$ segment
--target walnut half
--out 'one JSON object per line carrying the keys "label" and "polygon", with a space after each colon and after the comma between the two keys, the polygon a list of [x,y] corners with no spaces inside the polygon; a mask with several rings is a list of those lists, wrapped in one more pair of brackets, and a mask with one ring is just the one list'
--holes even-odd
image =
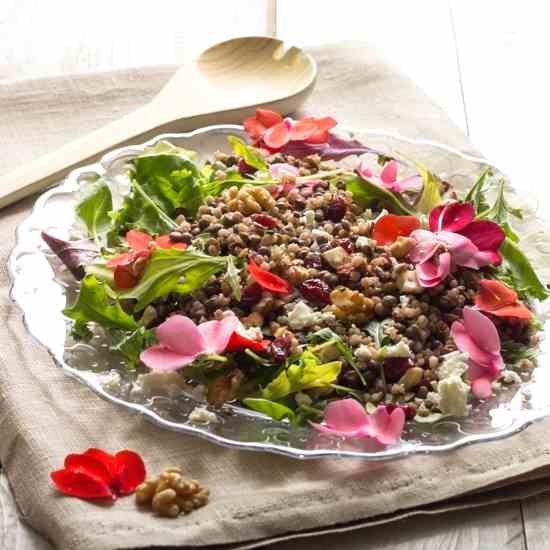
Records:
{"label": "walnut half", "polygon": [[187,480],[183,478],[181,469],[176,467],[165,470],[156,478],[147,480],[137,487],[135,495],[136,504],[140,506],[151,506],[153,512],[160,516],[174,518],[182,513],[187,514],[194,510],[207,504],[209,497],[209,490],[201,486],[197,480]]}

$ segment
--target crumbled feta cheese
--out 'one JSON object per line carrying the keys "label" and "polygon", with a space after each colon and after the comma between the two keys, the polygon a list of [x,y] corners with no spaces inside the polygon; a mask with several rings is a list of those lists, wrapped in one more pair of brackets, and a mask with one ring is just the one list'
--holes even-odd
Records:
{"label": "crumbled feta cheese", "polygon": [[144,395],[147,396],[159,395],[172,397],[182,393],[191,388],[182,376],[176,372],[153,372],[145,374],[139,375],[133,385],[131,392],[132,398],[138,398]]}
{"label": "crumbled feta cheese", "polygon": [[291,328],[295,330],[300,330],[315,325],[323,323],[324,321],[333,320],[335,315],[330,312],[316,312],[303,301],[299,301],[294,305],[293,309],[288,312],[288,323]]}
{"label": "crumbled feta cheese", "polygon": [[203,406],[196,406],[190,414],[188,418],[192,422],[203,424],[213,424],[218,423],[218,418],[216,414],[208,410]]}
{"label": "crumbled feta cheese", "polygon": [[119,391],[121,382],[121,376],[116,370],[112,370],[107,373],[100,374],[100,384],[107,392],[112,393],[116,393]]}
{"label": "crumbled feta cheese", "polygon": [[372,358],[372,354],[370,349],[367,345],[361,344],[355,351],[355,355],[358,359],[363,361],[367,361]]}
{"label": "crumbled feta cheese", "polygon": [[317,241],[317,240],[321,239],[325,241],[325,242],[331,239],[331,235],[325,231],[318,229],[313,229],[311,232],[312,237]]}
{"label": "crumbled feta cheese", "polygon": [[307,405],[305,406],[311,405],[313,401],[312,400],[309,395],[306,394],[302,392],[297,392],[294,397],[296,402],[299,406],[302,405]]}
{"label": "crumbled feta cheese", "polygon": [[306,210],[304,213],[305,223],[307,226],[311,226],[315,225],[315,212],[312,210]]}
{"label": "crumbled feta cheese", "polygon": [[242,329],[239,327],[238,333],[243,336],[252,340],[260,341],[263,340],[263,336],[260,326],[251,326],[247,328],[243,327]]}
{"label": "crumbled feta cheese", "polygon": [[519,384],[522,382],[521,378],[517,372],[510,370],[503,370],[500,375],[499,380],[503,382],[505,384]]}
{"label": "crumbled feta cheese", "polygon": [[407,343],[402,340],[397,343],[398,344],[385,346],[379,350],[378,356],[379,359],[392,358],[408,358],[412,356],[411,351]]}
{"label": "crumbled feta cheese", "polygon": [[440,396],[441,395],[436,392],[428,392],[427,397],[426,395],[426,400],[432,403],[433,406],[439,407],[440,403]]}
{"label": "crumbled feta cheese", "polygon": [[349,255],[343,247],[338,246],[327,251],[322,254],[322,256],[333,268],[337,268],[341,266],[349,261]]}
{"label": "crumbled feta cheese", "polygon": [[442,413],[462,417],[468,416],[470,408],[467,403],[470,390],[470,386],[463,382],[459,374],[454,373],[439,381],[438,385],[439,401],[439,407]]}
{"label": "crumbled feta cheese", "polygon": [[444,379],[452,375],[456,375],[462,377],[467,370],[468,366],[468,354],[457,351],[442,356],[443,361],[439,367],[437,372],[439,379]]}

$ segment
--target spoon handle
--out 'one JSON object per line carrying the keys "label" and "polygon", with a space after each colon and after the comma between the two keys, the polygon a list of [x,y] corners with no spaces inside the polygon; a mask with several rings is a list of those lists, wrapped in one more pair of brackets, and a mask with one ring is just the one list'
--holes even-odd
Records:
{"label": "spoon handle", "polygon": [[44,189],[48,186],[61,180],[72,170],[78,167],[95,161],[108,150],[114,147],[122,145],[139,137],[143,138],[154,133],[158,133],[161,127],[158,110],[153,108],[149,104],[105,126],[63,146],[56,150],[24,165],[0,178],[0,209],[21,199]]}

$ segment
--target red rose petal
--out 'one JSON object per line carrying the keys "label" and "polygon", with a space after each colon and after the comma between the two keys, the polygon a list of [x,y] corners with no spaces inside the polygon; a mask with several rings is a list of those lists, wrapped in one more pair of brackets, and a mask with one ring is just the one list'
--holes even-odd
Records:
{"label": "red rose petal", "polygon": [[314,119],[304,119],[297,122],[292,126],[290,134],[290,139],[294,141],[298,141],[305,140],[311,136],[318,131],[318,127]]}
{"label": "red rose petal", "polygon": [[272,292],[283,294],[289,294],[291,291],[291,287],[289,283],[283,279],[268,271],[262,269],[251,259],[248,264],[248,271],[257,283],[263,288]]}
{"label": "red rose petal", "polygon": [[506,306],[489,312],[493,315],[498,317],[519,319],[522,320],[529,320],[533,318],[533,314],[525,305],[521,303]]}
{"label": "red rose petal", "polygon": [[269,128],[279,123],[283,120],[282,116],[278,113],[270,110],[261,108],[256,108],[256,120],[266,128]]}
{"label": "red rose petal", "polygon": [[441,231],[458,232],[468,226],[475,219],[475,211],[471,203],[466,203],[454,202],[454,203],[438,206],[430,212],[429,220],[430,230],[433,232]]}
{"label": "red rose petal", "polygon": [[414,231],[421,227],[420,220],[414,216],[402,216],[391,214],[387,214],[378,219],[373,228],[373,237],[378,245],[382,246],[393,242],[400,236],[408,236]]}
{"label": "red rose petal", "polygon": [[322,144],[327,142],[329,137],[329,132],[326,130],[318,130],[304,141],[308,142],[306,143],[315,144]]}
{"label": "red rose petal", "polygon": [[59,470],[52,473],[50,476],[56,488],[61,492],[68,495],[85,499],[94,499],[107,498],[114,499],[114,496],[108,483],[99,478],[91,476],[82,472],[67,470]]}
{"label": "red rose petal", "polygon": [[134,230],[129,230],[126,235],[126,239],[131,249],[135,251],[139,251],[148,249],[149,245],[153,240],[151,236],[146,233],[140,231]]}
{"label": "red rose petal", "polygon": [[495,222],[488,220],[475,220],[458,232],[462,235],[470,239],[480,250],[498,252],[498,250],[505,238],[505,234],[501,227]]}
{"label": "red rose petal", "polygon": [[117,476],[115,480],[115,486],[116,490],[119,495],[126,495],[131,493],[145,480],[146,472],[145,466],[140,456],[135,452],[128,450],[124,450],[117,453],[114,458],[115,458],[117,470]]}
{"label": "red rose petal", "polygon": [[84,455],[89,456],[93,458],[102,463],[109,473],[111,477],[111,479],[115,479],[117,476],[117,465],[116,461],[115,456],[101,449],[95,448],[91,448],[85,451]]}
{"label": "red rose petal", "polygon": [[244,129],[251,139],[255,141],[260,139],[267,128],[261,124],[255,117],[250,117],[244,120],[243,125]]}
{"label": "red rose petal", "polygon": [[184,243],[175,243],[171,240],[169,235],[162,235],[155,239],[154,241],[159,248],[166,249],[173,248],[183,250],[188,246]]}
{"label": "red rose petal", "polygon": [[278,149],[282,147],[287,144],[290,140],[291,128],[290,122],[283,120],[277,124],[267,129],[263,137],[265,144],[269,147],[273,149]]}
{"label": "red rose petal", "polygon": [[114,272],[114,278],[115,286],[119,289],[127,289],[135,287],[140,279],[131,271],[131,265],[127,264],[117,265]]}
{"label": "red rose petal", "polygon": [[126,253],[120,254],[110,259],[106,264],[107,267],[112,269],[120,265],[126,264],[130,262],[132,258],[133,254],[132,252],[128,252]]}
{"label": "red rose petal", "polygon": [[319,130],[330,130],[336,126],[337,126],[337,121],[333,118],[329,116],[325,117],[315,119],[316,121],[317,126]]}
{"label": "red rose petal", "polygon": [[478,308],[485,311],[490,311],[509,305],[515,304],[518,299],[517,293],[512,289],[500,281],[484,279],[480,281],[480,289],[475,298],[475,303]]}
{"label": "red rose petal", "polygon": [[99,479],[108,484],[112,482],[113,477],[107,466],[102,462],[93,456],[85,454],[70,454],[65,458],[64,465],[65,469],[77,473],[81,473]]}
{"label": "red rose petal", "polygon": [[265,351],[271,341],[267,340],[260,341],[256,340],[253,340],[242,335],[235,331],[231,336],[231,337],[224,352],[234,352],[249,349],[255,352],[260,352]]}

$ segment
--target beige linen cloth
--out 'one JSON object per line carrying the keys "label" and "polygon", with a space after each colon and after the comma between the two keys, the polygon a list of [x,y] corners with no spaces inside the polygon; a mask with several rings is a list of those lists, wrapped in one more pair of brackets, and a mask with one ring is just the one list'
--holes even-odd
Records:
{"label": "beige linen cloth", "polygon": [[[432,513],[534,494],[550,488],[544,479],[550,459],[549,422],[539,422],[512,438],[431,456],[419,455],[396,461],[371,463],[358,460],[324,460],[300,461],[273,455],[231,450],[191,437],[159,429],[140,416],[102,400],[85,387],[62,373],[45,351],[25,331],[19,310],[10,302],[6,261],[13,243],[15,227],[27,216],[34,199],[27,200],[0,212],[1,251],[0,276],[0,458],[14,493],[22,518],[61,548],[75,550],[162,546],[226,545],[230,548],[247,548],[293,537],[384,522],[413,513]],[[156,68],[10,83],[0,86],[0,175],[145,103],[169,77],[174,67]],[[363,128],[382,128],[409,136],[435,140],[463,149],[471,149],[467,139],[423,93],[384,62],[376,51],[362,44],[349,43],[311,49],[320,66],[320,79],[306,110],[310,113],[332,115],[342,124]],[[155,518],[149,512],[137,511],[132,497],[119,499],[111,508],[58,495],[49,484],[49,472],[61,467],[66,454],[95,446],[114,451],[129,447],[142,455],[151,474],[178,464],[212,490],[211,504],[188,516],[174,520]]]}

